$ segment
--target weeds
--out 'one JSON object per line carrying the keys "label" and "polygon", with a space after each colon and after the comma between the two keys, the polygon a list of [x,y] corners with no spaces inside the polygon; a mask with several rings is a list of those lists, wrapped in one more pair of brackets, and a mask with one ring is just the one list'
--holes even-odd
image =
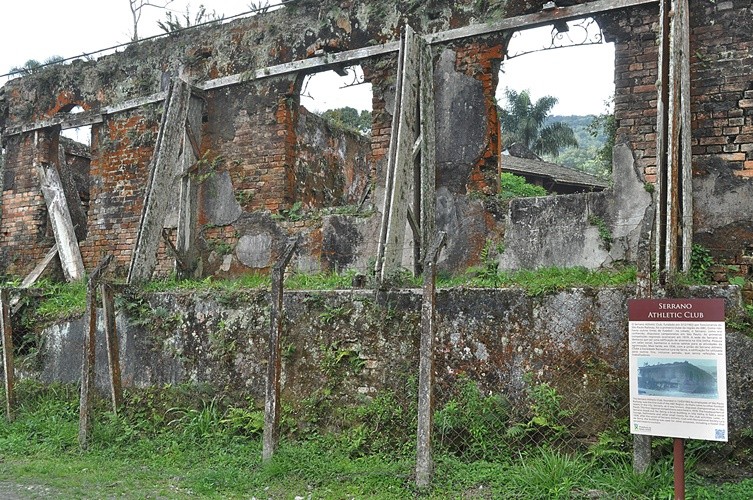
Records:
{"label": "weeds", "polygon": [[500,192],[498,196],[501,200],[507,200],[520,197],[533,197],[546,196],[549,194],[545,188],[528,183],[524,177],[505,172],[500,174]]}
{"label": "weeds", "polygon": [[[74,385],[45,386],[25,379],[17,385],[19,405],[15,422],[0,421],[0,480],[6,486],[17,485],[22,493],[44,489],[50,497],[71,498],[90,496],[141,498],[182,498],[191,496],[279,498],[296,496],[320,498],[414,498],[412,480],[415,467],[415,385],[409,384],[398,392],[383,392],[354,406],[334,406],[332,416],[339,428],[330,431],[320,428],[295,441],[285,434],[271,462],[261,463],[262,412],[252,404],[233,406],[204,386],[175,386],[126,391],[125,407],[119,417],[107,412],[108,401],[96,398],[93,443],[85,454],[77,448],[78,388]],[[671,498],[672,472],[670,460],[660,460],[646,474],[634,474],[630,462],[619,456],[565,453],[547,446],[497,454],[492,460],[463,457],[441,446],[435,453],[436,472],[431,488],[421,495],[429,498]],[[487,450],[499,437],[497,428],[488,426],[488,416],[508,413],[496,396],[483,396],[473,382],[462,380],[453,406],[446,406],[438,426],[452,423],[455,430],[467,426],[469,435],[484,441]],[[721,485],[709,483],[693,472],[691,462],[687,474],[689,499],[749,498],[753,492],[753,480]],[[289,421],[291,415],[284,412],[283,419]]]}
{"label": "weeds", "polygon": [[598,231],[599,236],[606,251],[610,251],[613,241],[613,237],[610,229],[606,222],[600,217],[596,215],[591,215],[588,219],[589,224],[596,227]]}
{"label": "weeds", "polygon": [[708,249],[698,244],[693,244],[691,252],[691,268],[688,276],[697,283],[700,284],[708,284],[710,281],[710,269],[716,264]]}

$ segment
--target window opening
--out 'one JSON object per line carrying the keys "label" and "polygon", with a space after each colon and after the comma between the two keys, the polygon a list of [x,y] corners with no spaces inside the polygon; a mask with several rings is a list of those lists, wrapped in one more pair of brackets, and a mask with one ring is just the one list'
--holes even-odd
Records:
{"label": "window opening", "polygon": [[303,76],[299,80],[300,90],[296,97],[300,103],[296,117],[296,138],[297,142],[295,174],[296,180],[296,201],[305,210],[320,210],[331,211],[338,207],[350,207],[346,210],[354,213],[363,209],[363,202],[368,194],[371,179],[368,159],[371,153],[372,105],[372,85],[366,82],[361,66],[350,66]]}
{"label": "window opening", "polygon": [[[593,19],[587,18],[516,32],[508,45],[507,57],[502,65],[496,97],[499,104],[503,155],[512,157],[502,161],[502,171],[522,176],[530,183],[542,186],[551,192],[560,193],[600,190],[606,187],[611,176],[611,146],[614,140],[613,98],[614,92],[614,44],[605,42],[599,26]],[[547,142],[553,139],[557,148],[548,147]],[[576,139],[578,146],[569,145],[574,141],[567,139]]]}
{"label": "window opening", "polygon": [[[67,129],[61,131],[61,136],[68,138],[74,141],[87,146],[91,146],[91,136],[92,126],[90,125]],[[83,112],[84,108],[80,106],[75,106],[67,113],[72,114],[77,114]]]}
{"label": "window opening", "polygon": [[[92,125],[78,127],[62,130],[60,134],[60,141],[65,157],[65,166],[68,170],[74,183],[83,207],[85,213],[89,213],[89,181],[91,158],[91,145]],[[85,110],[80,106],[75,106],[70,109],[69,114],[78,114]]]}
{"label": "window opening", "polygon": [[364,136],[371,132],[372,114],[372,85],[364,81],[364,75],[361,66],[357,65],[337,71],[332,70],[317,73],[306,76],[302,84],[300,95],[300,102],[306,109],[320,116],[336,127],[356,131]]}

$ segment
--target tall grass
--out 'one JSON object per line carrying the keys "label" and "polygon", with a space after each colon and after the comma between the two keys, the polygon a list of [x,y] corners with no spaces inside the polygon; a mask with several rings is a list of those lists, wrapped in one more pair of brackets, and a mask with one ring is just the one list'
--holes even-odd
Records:
{"label": "tall grass", "polygon": [[[271,462],[261,463],[261,414],[249,401],[234,407],[202,388],[184,386],[126,392],[126,407],[119,417],[108,412],[106,400],[96,400],[93,442],[88,452],[81,453],[76,445],[78,391],[76,386],[48,386],[23,380],[19,385],[17,417],[12,424],[0,418],[0,493],[10,488],[20,492],[43,491],[46,496],[57,498],[121,497],[126,498],[184,498],[190,496],[222,498],[292,498],[296,496],[319,498],[543,498],[671,498],[671,463],[662,460],[646,474],[634,474],[627,458],[609,454],[567,453],[545,446],[485,458],[461,456],[451,450],[438,450],[435,456],[436,470],[431,489],[419,492],[413,487],[414,447],[401,445],[406,424],[399,419],[399,401],[386,394],[340,415],[352,419],[350,429],[343,423],[341,432],[314,431],[297,439],[284,438]],[[688,471],[688,498],[752,498],[753,480],[716,486]],[[495,401],[475,401],[482,413],[505,411]],[[485,429],[472,419],[471,411],[451,417],[447,419]],[[466,400],[479,399],[466,384]],[[495,440],[494,432],[477,438]]]}

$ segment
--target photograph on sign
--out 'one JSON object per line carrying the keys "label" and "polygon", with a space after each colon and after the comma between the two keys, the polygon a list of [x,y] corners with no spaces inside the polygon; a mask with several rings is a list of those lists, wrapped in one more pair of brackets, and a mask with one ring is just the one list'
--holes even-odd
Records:
{"label": "photograph on sign", "polygon": [[722,299],[659,299],[655,300],[633,300],[629,302],[629,327],[630,415],[632,433],[656,436],[727,441],[726,351],[725,340],[724,304]]}
{"label": "photograph on sign", "polygon": [[718,398],[717,360],[713,358],[697,359],[675,358],[637,357],[638,367],[638,373],[637,386],[639,395],[714,399]]}

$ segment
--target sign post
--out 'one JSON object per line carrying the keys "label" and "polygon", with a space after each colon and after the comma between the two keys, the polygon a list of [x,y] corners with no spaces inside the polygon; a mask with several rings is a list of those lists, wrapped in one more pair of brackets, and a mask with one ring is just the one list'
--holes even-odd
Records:
{"label": "sign post", "polygon": [[716,441],[727,441],[727,404],[724,299],[647,299],[629,301],[630,433],[675,438],[674,447],[675,497],[680,499],[684,498],[684,439],[698,439]]}

